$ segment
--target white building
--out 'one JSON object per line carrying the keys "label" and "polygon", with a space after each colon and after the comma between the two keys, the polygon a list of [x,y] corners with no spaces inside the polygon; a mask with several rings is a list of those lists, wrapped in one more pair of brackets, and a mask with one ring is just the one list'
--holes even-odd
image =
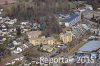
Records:
{"label": "white building", "polygon": [[11,52],[17,54],[22,52],[23,50],[19,47],[17,47],[17,49]]}
{"label": "white building", "polygon": [[30,22],[26,21],[28,22],[21,22],[21,25],[26,25]]}
{"label": "white building", "polygon": [[87,5],[87,4],[83,7],[79,7],[78,10],[80,13],[84,13],[83,12],[88,10],[92,11],[93,9],[92,5]]}
{"label": "white building", "polygon": [[90,10],[94,10],[93,9],[92,5],[86,5],[85,8]]}
{"label": "white building", "polygon": [[81,15],[77,13],[73,13],[69,14],[65,14],[63,15],[61,14],[59,18],[62,19],[65,25],[66,26],[70,26],[74,25],[78,22],[81,21]]}

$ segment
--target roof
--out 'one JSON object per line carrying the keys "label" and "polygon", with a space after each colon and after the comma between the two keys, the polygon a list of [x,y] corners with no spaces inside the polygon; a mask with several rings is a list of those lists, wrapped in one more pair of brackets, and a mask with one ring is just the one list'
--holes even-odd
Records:
{"label": "roof", "polygon": [[43,38],[39,37],[41,38],[33,38],[35,37],[31,38],[31,40],[55,40],[55,38],[53,37],[49,37]]}
{"label": "roof", "polygon": [[87,31],[89,28],[86,24],[82,24],[82,25]]}
{"label": "roof", "polygon": [[33,31],[26,33],[29,35],[37,34],[41,34],[43,32],[41,31]]}
{"label": "roof", "polygon": [[79,16],[79,14],[73,13],[70,14],[69,15],[68,13],[69,17],[64,19],[64,22],[70,23],[70,22]]}
{"label": "roof", "polygon": [[60,33],[60,35],[61,35],[68,36],[73,34],[69,31],[66,31],[66,33]]}
{"label": "roof", "polygon": [[92,40],[94,41],[90,41],[80,48],[79,51],[91,51],[96,50],[100,48],[100,41],[98,41]]}
{"label": "roof", "polygon": [[91,21],[87,20],[84,21],[86,21],[85,24],[89,27],[87,28],[91,28],[92,24]]}
{"label": "roof", "polygon": [[43,45],[42,48],[43,49],[51,50],[53,48],[47,45]]}
{"label": "roof", "polygon": [[3,38],[3,36],[0,36],[0,40],[4,39]]}

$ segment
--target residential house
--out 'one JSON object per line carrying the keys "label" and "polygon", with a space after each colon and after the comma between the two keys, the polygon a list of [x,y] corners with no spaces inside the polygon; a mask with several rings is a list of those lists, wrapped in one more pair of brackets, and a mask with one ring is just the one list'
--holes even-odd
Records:
{"label": "residential house", "polygon": [[0,42],[2,42],[6,40],[6,38],[2,36],[0,36]]}
{"label": "residential house", "polygon": [[36,23],[33,23],[32,26],[32,30],[38,30],[40,28],[40,24]]}
{"label": "residential house", "polygon": [[100,11],[100,7],[96,8]]}
{"label": "residential house", "polygon": [[8,44],[7,48],[10,50],[14,50],[15,48],[14,44],[10,43],[12,44]]}
{"label": "residential house", "polygon": [[91,33],[93,33],[97,35],[100,35],[100,29],[94,29],[96,28],[92,29],[94,28],[90,29]]}
{"label": "residential house", "polygon": [[44,45],[40,48],[43,50],[48,52],[52,52],[53,50],[53,48],[48,45]]}
{"label": "residential house", "polygon": [[7,30],[10,32],[15,32],[16,30],[16,28],[12,27]]}
{"label": "residential house", "polygon": [[86,5],[85,8],[90,10],[94,10],[93,9],[92,5]]}
{"label": "residential house", "polygon": [[14,53],[17,54],[22,52],[23,51],[22,48],[18,47],[16,47],[18,48],[14,50],[10,53]]}
{"label": "residential house", "polygon": [[1,26],[0,24],[0,30],[1,34],[5,35],[6,34],[8,33],[7,30],[6,26],[2,24]]}
{"label": "residential house", "polygon": [[25,25],[29,24],[28,20],[27,22],[21,22],[21,25]]}
{"label": "residential house", "polygon": [[19,47],[23,50],[24,50],[29,47],[25,44],[23,44]]}
{"label": "residential house", "polygon": [[11,42],[16,46],[16,45],[20,45],[21,43],[22,42],[15,41]]}
{"label": "residential house", "polygon": [[72,41],[72,34],[69,32],[65,32],[67,33],[60,33],[59,37],[60,35],[60,39],[63,43],[67,43]]}
{"label": "residential house", "polygon": [[16,23],[17,21],[16,17],[15,19],[10,19],[9,17],[5,17],[7,18],[4,18],[5,23],[9,25],[12,25]]}
{"label": "residential house", "polygon": [[3,10],[1,7],[0,11],[2,12]]}
{"label": "residential house", "polygon": [[77,10],[81,13],[85,12],[87,10],[91,10],[92,12],[93,8],[92,5],[87,5],[86,3],[86,5],[78,8]]}
{"label": "residential house", "polygon": [[0,20],[2,20],[2,17],[0,17]]}
{"label": "residential house", "polygon": [[31,28],[28,26],[21,26],[21,30],[23,34],[24,33],[31,31]]}
{"label": "residential house", "polygon": [[0,9],[0,14],[2,14],[3,9]]}

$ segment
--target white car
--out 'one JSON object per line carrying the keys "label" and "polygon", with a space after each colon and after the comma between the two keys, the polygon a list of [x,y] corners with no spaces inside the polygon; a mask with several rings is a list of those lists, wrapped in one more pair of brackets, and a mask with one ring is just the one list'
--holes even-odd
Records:
{"label": "white car", "polygon": [[64,44],[59,44],[57,47],[59,48],[65,46]]}

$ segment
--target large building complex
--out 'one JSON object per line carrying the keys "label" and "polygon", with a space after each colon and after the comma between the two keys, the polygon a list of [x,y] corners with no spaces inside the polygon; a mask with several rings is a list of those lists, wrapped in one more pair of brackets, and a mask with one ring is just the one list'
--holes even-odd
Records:
{"label": "large building complex", "polygon": [[30,43],[34,45],[45,44],[52,45],[56,43],[56,39],[53,37],[49,37],[41,36],[42,32],[40,31],[32,31],[27,33],[29,40]]}
{"label": "large building complex", "polygon": [[63,14],[65,15],[62,14],[61,13],[59,18],[64,22],[65,26],[70,26],[74,25],[78,22],[81,21],[81,15],[77,13],[73,13],[69,14]]}
{"label": "large building complex", "polygon": [[56,39],[52,37],[42,37],[44,38],[41,37],[39,38],[30,38],[29,41],[31,43],[34,45],[38,45],[43,44],[53,45],[56,44]]}
{"label": "large building complex", "polygon": [[100,55],[99,51],[100,53],[100,41],[98,41],[92,40],[94,41],[90,41],[80,48],[77,53],[78,56],[82,56],[87,55],[92,57],[96,57],[95,58],[98,56],[100,56]]}
{"label": "large building complex", "polygon": [[41,31],[32,31],[27,33],[29,39],[30,38],[34,38],[32,37],[36,38],[38,37],[43,33]]}

